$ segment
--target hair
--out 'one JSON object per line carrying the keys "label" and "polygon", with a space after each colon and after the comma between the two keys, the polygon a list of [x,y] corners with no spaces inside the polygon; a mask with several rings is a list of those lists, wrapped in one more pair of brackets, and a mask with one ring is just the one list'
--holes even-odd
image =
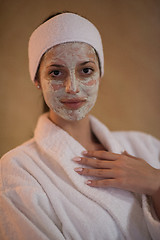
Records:
{"label": "hair", "polygon": [[[50,15],[45,19],[43,21],[39,26],[44,23],[51,19],[52,18],[53,18],[58,15],[65,13],[73,13],[78,15],[80,15],[76,13],[71,11],[60,11],[62,12],[58,12]],[[43,113],[50,111],[49,110],[49,108],[44,99],[44,96],[43,99],[43,111],[42,109]],[[35,76],[35,80],[36,78],[39,82],[39,72],[40,64],[42,60],[44,55],[46,54],[44,53],[41,58],[41,60],[37,69],[36,75]],[[101,74],[101,66],[99,57],[97,52],[95,49],[95,53],[97,57],[100,71],[100,76]]]}
{"label": "hair", "polygon": [[[61,11],[63,12],[58,12],[50,15],[45,19],[43,21],[39,26],[44,23],[48,21],[50,19],[58,15],[69,12],[67,11]],[[44,98],[42,94],[43,100],[43,108],[42,112],[44,113],[49,111],[49,108],[44,99]],[[36,77],[34,78],[39,79],[39,75],[38,77],[39,73],[40,63],[37,69],[36,76]],[[43,57],[44,56],[42,56],[41,61]]]}
{"label": "hair", "polygon": [[[65,13],[74,13],[70,11],[60,11],[62,12],[57,12],[50,15],[46,18],[45,18],[41,24],[39,26],[44,23],[48,21],[50,19],[58,15]],[[80,14],[75,13],[75,14],[79,15]]]}

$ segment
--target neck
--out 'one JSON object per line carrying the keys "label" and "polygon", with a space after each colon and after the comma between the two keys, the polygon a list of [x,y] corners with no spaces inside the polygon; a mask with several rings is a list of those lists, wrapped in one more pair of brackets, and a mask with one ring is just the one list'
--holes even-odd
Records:
{"label": "neck", "polygon": [[94,141],[94,140],[90,125],[89,117],[87,116],[84,118],[78,121],[68,121],[61,118],[52,111],[50,111],[49,116],[50,120],[56,124],[58,126],[64,130],[69,134],[83,146],[87,149],[89,145],[91,145]]}

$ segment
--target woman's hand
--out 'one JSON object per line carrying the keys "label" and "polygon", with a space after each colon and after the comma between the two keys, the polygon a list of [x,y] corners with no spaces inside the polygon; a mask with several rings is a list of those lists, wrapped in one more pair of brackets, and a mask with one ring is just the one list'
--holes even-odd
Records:
{"label": "woman's hand", "polygon": [[145,194],[150,195],[154,195],[160,188],[160,170],[154,168],[142,159],[134,157],[125,152],[122,154],[117,154],[105,151],[90,151],[86,152],[83,152],[84,157],[77,157],[73,159],[76,162],[88,166],[83,168],[82,167],[73,169],[79,174],[82,175],[97,177],[97,180],[87,180],[86,184],[93,187],[113,187],[122,189],[137,193]]}

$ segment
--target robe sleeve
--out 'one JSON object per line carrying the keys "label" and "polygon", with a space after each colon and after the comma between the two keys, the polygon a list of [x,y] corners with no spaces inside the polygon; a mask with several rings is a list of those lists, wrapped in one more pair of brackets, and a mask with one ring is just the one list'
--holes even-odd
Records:
{"label": "robe sleeve", "polygon": [[[142,195],[142,206],[146,223],[148,227],[148,229],[153,240],[159,240],[160,238],[160,222],[157,216],[153,206],[152,203],[151,199],[147,196],[146,195]],[[152,150],[152,155],[155,163],[154,164],[157,169],[160,169],[160,141],[151,136],[150,135],[150,140],[149,145]]]}
{"label": "robe sleeve", "polygon": [[154,209],[150,200],[146,195],[142,195],[142,206],[143,210],[146,223],[151,236],[153,240],[159,240],[160,238],[160,222],[157,217]]}
{"label": "robe sleeve", "polygon": [[47,196],[45,192],[42,188],[34,179],[30,174],[30,176],[19,170],[18,166],[16,166],[16,163],[12,164],[12,161],[8,161],[8,159],[4,158],[0,160],[0,221],[0,239],[5,240],[32,240],[30,239],[39,240],[51,240],[49,239],[58,240],[63,240],[65,239],[62,233],[62,227],[60,221]]}
{"label": "robe sleeve", "polygon": [[11,189],[4,191],[6,192],[1,191],[0,194],[0,239],[7,240],[27,240],[31,239],[38,240],[47,240],[51,239],[60,240],[65,240],[60,230],[61,226],[58,220],[54,211],[50,205],[49,201],[45,194],[29,187],[22,188],[18,187],[15,189]]}

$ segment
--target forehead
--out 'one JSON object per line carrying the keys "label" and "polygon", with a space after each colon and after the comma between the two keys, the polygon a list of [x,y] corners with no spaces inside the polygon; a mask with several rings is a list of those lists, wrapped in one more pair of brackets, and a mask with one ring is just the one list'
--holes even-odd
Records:
{"label": "forehead", "polygon": [[43,57],[43,60],[49,61],[52,60],[60,60],[64,61],[70,59],[79,61],[88,60],[92,60],[96,62],[97,60],[97,56],[95,51],[93,47],[86,43],[78,42],[68,42],[70,43],[65,43],[57,45],[48,50]]}

